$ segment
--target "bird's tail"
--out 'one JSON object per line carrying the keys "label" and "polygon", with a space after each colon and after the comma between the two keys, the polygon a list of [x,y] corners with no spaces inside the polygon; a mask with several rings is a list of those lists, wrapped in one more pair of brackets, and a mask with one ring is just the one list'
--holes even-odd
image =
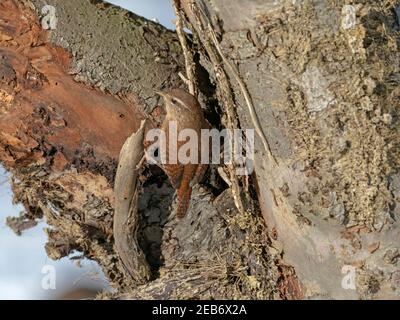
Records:
{"label": "bird's tail", "polygon": [[178,192],[178,205],[176,213],[178,218],[181,219],[185,216],[189,207],[192,189],[190,186],[189,188],[187,188],[182,192]]}

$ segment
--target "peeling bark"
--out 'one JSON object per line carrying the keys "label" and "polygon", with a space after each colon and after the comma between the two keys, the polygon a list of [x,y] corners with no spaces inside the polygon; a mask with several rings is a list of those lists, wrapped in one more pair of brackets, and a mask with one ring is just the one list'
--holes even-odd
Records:
{"label": "peeling bark", "polygon": [[139,185],[138,180],[138,172],[140,169],[140,163],[144,156],[144,148],[143,144],[144,140],[145,122],[143,121],[141,126],[137,132],[127,139],[120,153],[119,162],[114,186],[115,202],[115,209],[113,221],[113,233],[115,245],[115,249],[122,263],[127,274],[134,281],[140,284],[147,283],[150,279],[151,274],[149,265],[143,252],[139,245],[137,238],[137,232],[139,227],[138,200]]}
{"label": "peeling bark", "polygon": [[[123,270],[113,249],[112,223],[114,206],[113,184],[119,153],[124,142],[138,127],[145,115],[144,108],[154,108],[156,101],[144,105],[141,86],[146,84],[142,81],[135,92],[128,92],[121,87],[114,96],[103,86],[97,87],[89,80],[78,76],[85,74],[85,70],[76,71],[77,63],[83,68],[91,68],[90,64],[78,60],[89,48],[84,42],[73,46],[71,42],[64,48],[60,46],[58,32],[64,33],[64,40],[85,30],[95,29],[98,21],[81,20],[87,25],[74,26],[77,30],[66,28],[67,11],[77,9],[98,12],[105,10],[88,1],[53,1],[53,5],[66,14],[60,17],[57,33],[42,30],[39,20],[40,2],[6,0],[0,2],[0,53],[2,58],[0,65],[0,160],[13,174],[13,188],[15,201],[23,203],[27,211],[24,216],[25,224],[43,217],[54,229],[48,232],[49,240],[45,248],[51,258],[58,259],[68,255],[74,250],[82,251],[86,257],[98,261],[111,281],[122,287],[131,283],[123,275]],[[116,14],[123,29],[130,30],[130,25],[124,25],[125,20],[136,26],[136,37],[139,44],[146,42],[158,32],[166,41],[164,49],[177,50],[175,35],[160,26],[113,7],[104,20],[110,25]],[[159,49],[148,46],[135,61],[124,49],[113,56],[120,61],[128,59],[137,66],[146,54],[149,65],[153,67]],[[172,71],[181,63],[174,57],[166,57],[159,63],[169,63],[164,69],[164,77],[156,78],[171,86],[180,84]],[[126,69],[126,79],[136,72],[143,74],[142,70]],[[151,86],[163,85],[155,82]]]}
{"label": "peeling bark", "polygon": [[[78,169],[93,166],[93,170],[112,178],[116,157],[123,143],[129,134],[136,130],[142,118],[137,104],[128,105],[115,97],[74,81],[68,73],[70,57],[68,52],[52,45],[46,39],[48,34],[40,27],[34,12],[10,1],[3,1],[1,5],[0,18],[8,23],[1,29],[2,38],[7,40],[1,42],[1,59],[0,72],[2,76],[1,134],[0,138],[2,150],[0,159],[6,166],[17,168],[28,167],[36,164],[41,165],[47,162],[48,167],[60,172],[69,164],[74,163]],[[103,130],[97,130],[99,122]]]}

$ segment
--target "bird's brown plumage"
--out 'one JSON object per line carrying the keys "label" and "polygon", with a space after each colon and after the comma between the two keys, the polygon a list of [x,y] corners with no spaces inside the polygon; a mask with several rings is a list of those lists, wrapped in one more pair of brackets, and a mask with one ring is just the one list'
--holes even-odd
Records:
{"label": "bird's brown plumage", "polygon": [[[166,111],[166,116],[161,128],[166,134],[167,141],[166,156],[166,164],[162,164],[162,169],[167,175],[173,187],[176,189],[178,202],[177,215],[180,218],[184,217],[188,209],[190,202],[192,187],[201,180],[208,166],[207,164],[200,164],[201,154],[201,129],[210,129],[209,123],[205,120],[200,104],[194,96],[181,89],[173,89],[165,92],[157,92],[164,98]],[[178,134],[185,129],[192,129],[197,133],[198,141],[198,163],[181,164],[179,160],[174,164],[170,162],[171,158],[169,154],[169,141],[176,141],[178,151],[187,141],[178,141],[178,137],[169,131],[169,125],[171,121],[176,121]]]}

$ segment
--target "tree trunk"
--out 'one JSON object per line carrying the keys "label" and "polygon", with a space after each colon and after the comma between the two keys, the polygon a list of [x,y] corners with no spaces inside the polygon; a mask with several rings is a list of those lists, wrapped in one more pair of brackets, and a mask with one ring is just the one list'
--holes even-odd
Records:
{"label": "tree trunk", "polygon": [[[398,57],[398,40],[399,20],[396,1],[353,1],[353,5],[346,5],[347,1],[285,1],[201,0],[194,2],[182,0],[182,8],[196,33],[197,40],[204,48],[202,60],[219,90],[220,101],[227,112],[236,112],[241,128],[256,128],[259,120],[272,152],[272,158],[259,137],[255,159],[259,201],[270,233],[276,234],[278,242],[282,244],[284,262],[293,266],[302,286],[303,297],[344,298],[399,298],[398,240],[400,235],[398,199],[399,193]],[[355,284],[350,283],[354,274]]]}
{"label": "tree trunk", "polygon": [[[346,6],[346,1],[190,0],[173,1],[180,20],[192,30],[192,36],[177,34],[126,11],[99,1],[79,0],[18,1],[0,0],[0,160],[13,175],[15,200],[24,203],[27,212],[21,219],[21,229],[30,220],[45,218],[51,227],[46,248],[50,258],[59,259],[76,250],[97,261],[117,290],[114,298],[206,298],[290,299],[311,298],[398,298],[400,293],[398,206],[399,189],[398,78],[398,19],[395,0],[358,1]],[[248,178],[235,175],[235,165],[212,167],[202,186],[195,188],[187,217],[179,221],[174,216],[173,190],[160,170],[148,165],[133,177],[135,183],[118,178],[114,196],[113,187],[119,155],[125,140],[138,130],[142,120],[148,118],[151,127],[157,124],[159,101],[152,90],[185,86],[178,73],[182,73],[197,91],[210,123],[216,128],[255,129],[255,174]],[[146,270],[138,276],[127,273],[126,263],[113,226],[125,200],[117,190],[129,190],[132,197],[134,229],[131,256]],[[55,31],[42,30],[39,13],[46,3],[55,7],[58,21]]]}

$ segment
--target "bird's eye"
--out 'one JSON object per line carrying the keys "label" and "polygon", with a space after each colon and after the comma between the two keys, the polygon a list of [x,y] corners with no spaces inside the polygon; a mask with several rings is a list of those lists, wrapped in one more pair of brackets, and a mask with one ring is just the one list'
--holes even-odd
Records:
{"label": "bird's eye", "polygon": [[179,102],[174,98],[171,99],[171,100],[173,104],[177,104]]}

